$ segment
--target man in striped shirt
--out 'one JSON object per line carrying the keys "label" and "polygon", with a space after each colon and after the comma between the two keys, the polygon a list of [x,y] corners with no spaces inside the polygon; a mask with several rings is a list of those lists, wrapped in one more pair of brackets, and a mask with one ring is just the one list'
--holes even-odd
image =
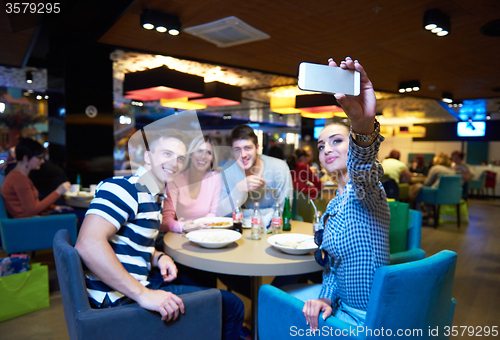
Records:
{"label": "man in striped shirt", "polygon": [[[95,196],[90,205],[80,231],[75,247],[78,251],[86,267],[86,282],[90,303],[97,308],[106,308],[136,302],[144,309],[160,312],[162,320],[176,320],[185,310],[182,300],[176,295],[201,290],[205,288],[169,284],[177,277],[177,269],[172,259],[162,252],[155,250],[155,240],[158,235],[161,222],[162,203],[166,185],[182,170],[186,155],[186,148],[181,134],[176,131],[164,131],[148,136],[149,149],[144,154],[144,165],[138,168],[134,175],[127,177],[115,177],[105,180],[98,185]],[[223,302],[223,333],[225,339],[237,339],[240,333],[244,311],[243,302],[233,294],[226,291],[221,291]],[[158,267],[161,273],[153,276],[152,267]]]}

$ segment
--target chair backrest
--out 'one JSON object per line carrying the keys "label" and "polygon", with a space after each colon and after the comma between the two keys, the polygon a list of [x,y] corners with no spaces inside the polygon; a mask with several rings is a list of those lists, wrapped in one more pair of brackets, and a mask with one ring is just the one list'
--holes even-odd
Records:
{"label": "chair backrest", "polygon": [[485,171],[486,175],[485,182],[485,188],[495,188],[496,186],[496,179],[497,173],[495,172],[489,171]]}
{"label": "chair backrest", "polygon": [[89,310],[90,306],[86,289],[84,275],[80,257],[76,249],[71,244],[71,240],[70,235],[66,229],[61,229],[55,235],[53,245],[53,250],[56,266],[58,279],[63,302],[64,312],[69,334],[71,339],[77,339],[77,315],[82,312]]}
{"label": "chair backrest", "polygon": [[390,209],[391,217],[390,224],[389,237],[390,253],[402,252],[407,250],[408,229],[409,223],[409,204],[397,201],[389,201],[388,204]]}
{"label": "chair backrest", "polygon": [[436,201],[438,205],[445,204],[459,204],[462,197],[463,190],[462,185],[462,175],[443,175],[439,177],[439,181],[437,194]]}
{"label": "chair backrest", "polygon": [[386,193],[387,198],[392,198],[398,200],[399,198],[399,188],[398,184],[395,180],[384,174],[381,178],[380,180],[383,186]]}
{"label": "chair backrest", "polygon": [[0,219],[7,218],[8,218],[8,216],[5,207],[2,195],[0,195]]}
{"label": "chair backrest", "polygon": [[[428,333],[429,329],[435,329],[438,325],[441,332],[444,326],[451,326],[454,312],[454,301],[452,297],[452,293],[457,254],[448,250],[444,250],[423,260],[378,268],[375,274],[367,312],[365,327],[372,330],[391,330],[393,335],[397,334],[397,330],[422,330],[424,338],[430,338]],[[416,338],[415,334],[408,338]]]}

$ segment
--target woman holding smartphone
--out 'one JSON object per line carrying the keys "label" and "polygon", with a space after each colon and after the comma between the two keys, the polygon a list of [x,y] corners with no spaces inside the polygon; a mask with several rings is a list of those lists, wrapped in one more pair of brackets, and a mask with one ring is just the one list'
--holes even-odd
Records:
{"label": "woman holding smartphone", "polygon": [[379,180],[383,173],[383,168],[376,158],[380,144],[384,139],[379,133],[380,127],[375,118],[376,99],[372,84],[363,68],[358,62],[348,57],[339,66],[330,58],[328,66],[360,71],[361,91],[357,97],[347,97],[343,94],[335,94],[336,99],[350,119],[350,126],[339,122],[328,125],[321,132],[318,141],[319,158],[323,167],[338,182],[338,191],[336,197],[331,200],[322,218],[323,229],[316,233],[315,240],[319,246],[314,258],[324,267],[323,281],[322,285],[302,290],[301,294],[313,295],[304,305],[303,312],[307,322],[313,330],[318,328],[318,317],[322,311],[324,320],[332,315],[342,320],[355,325],[363,325],[374,275],[377,268],[389,264],[389,235],[390,215],[385,192]]}

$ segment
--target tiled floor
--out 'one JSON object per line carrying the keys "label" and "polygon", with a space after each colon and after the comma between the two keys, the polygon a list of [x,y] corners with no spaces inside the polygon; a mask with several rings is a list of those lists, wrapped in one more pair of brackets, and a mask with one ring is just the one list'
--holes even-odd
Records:
{"label": "tiled floor", "polygon": [[[470,223],[458,229],[456,224],[441,225],[437,230],[429,226],[424,226],[422,232],[422,248],[426,251],[428,256],[434,254],[443,249],[449,249],[458,253],[458,258],[453,295],[457,302],[454,320],[454,325],[482,327],[500,325],[500,200],[470,200],[469,207]],[[65,340],[69,339],[64,317],[60,293],[56,291],[51,293],[50,307],[0,323],[0,340]],[[250,300],[243,298],[247,312],[246,316],[248,320],[250,310]],[[37,258],[50,262],[50,256],[41,253]],[[57,284],[52,270],[51,287],[56,288]],[[471,338],[466,334],[453,339],[467,339]],[[269,283],[271,278],[265,278],[264,282]]]}

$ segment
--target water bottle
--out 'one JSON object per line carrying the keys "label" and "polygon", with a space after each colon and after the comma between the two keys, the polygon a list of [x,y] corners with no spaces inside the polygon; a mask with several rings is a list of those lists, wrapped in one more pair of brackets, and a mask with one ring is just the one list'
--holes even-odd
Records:
{"label": "water bottle", "polygon": [[319,230],[321,229],[321,223],[320,221],[322,213],[319,210],[316,214],[315,219],[313,225],[313,233],[315,233]]}
{"label": "water bottle", "polygon": [[260,240],[262,237],[262,216],[260,210],[260,206],[258,202],[255,202],[254,207],[254,209],[251,220],[251,239],[256,240]]}
{"label": "water bottle", "polygon": [[273,234],[281,234],[283,221],[280,208],[280,203],[275,203],[273,217],[272,215],[272,220],[270,229],[267,233],[271,232]]}
{"label": "water bottle", "polygon": [[238,231],[239,233],[243,233],[242,232],[243,214],[239,205],[239,201],[237,199],[236,203],[235,208],[233,212],[233,230]]}
{"label": "water bottle", "polygon": [[283,213],[282,215],[283,219],[283,231],[290,231],[291,229],[291,225],[292,213],[290,209],[290,202],[288,197],[285,198],[285,203]]}

